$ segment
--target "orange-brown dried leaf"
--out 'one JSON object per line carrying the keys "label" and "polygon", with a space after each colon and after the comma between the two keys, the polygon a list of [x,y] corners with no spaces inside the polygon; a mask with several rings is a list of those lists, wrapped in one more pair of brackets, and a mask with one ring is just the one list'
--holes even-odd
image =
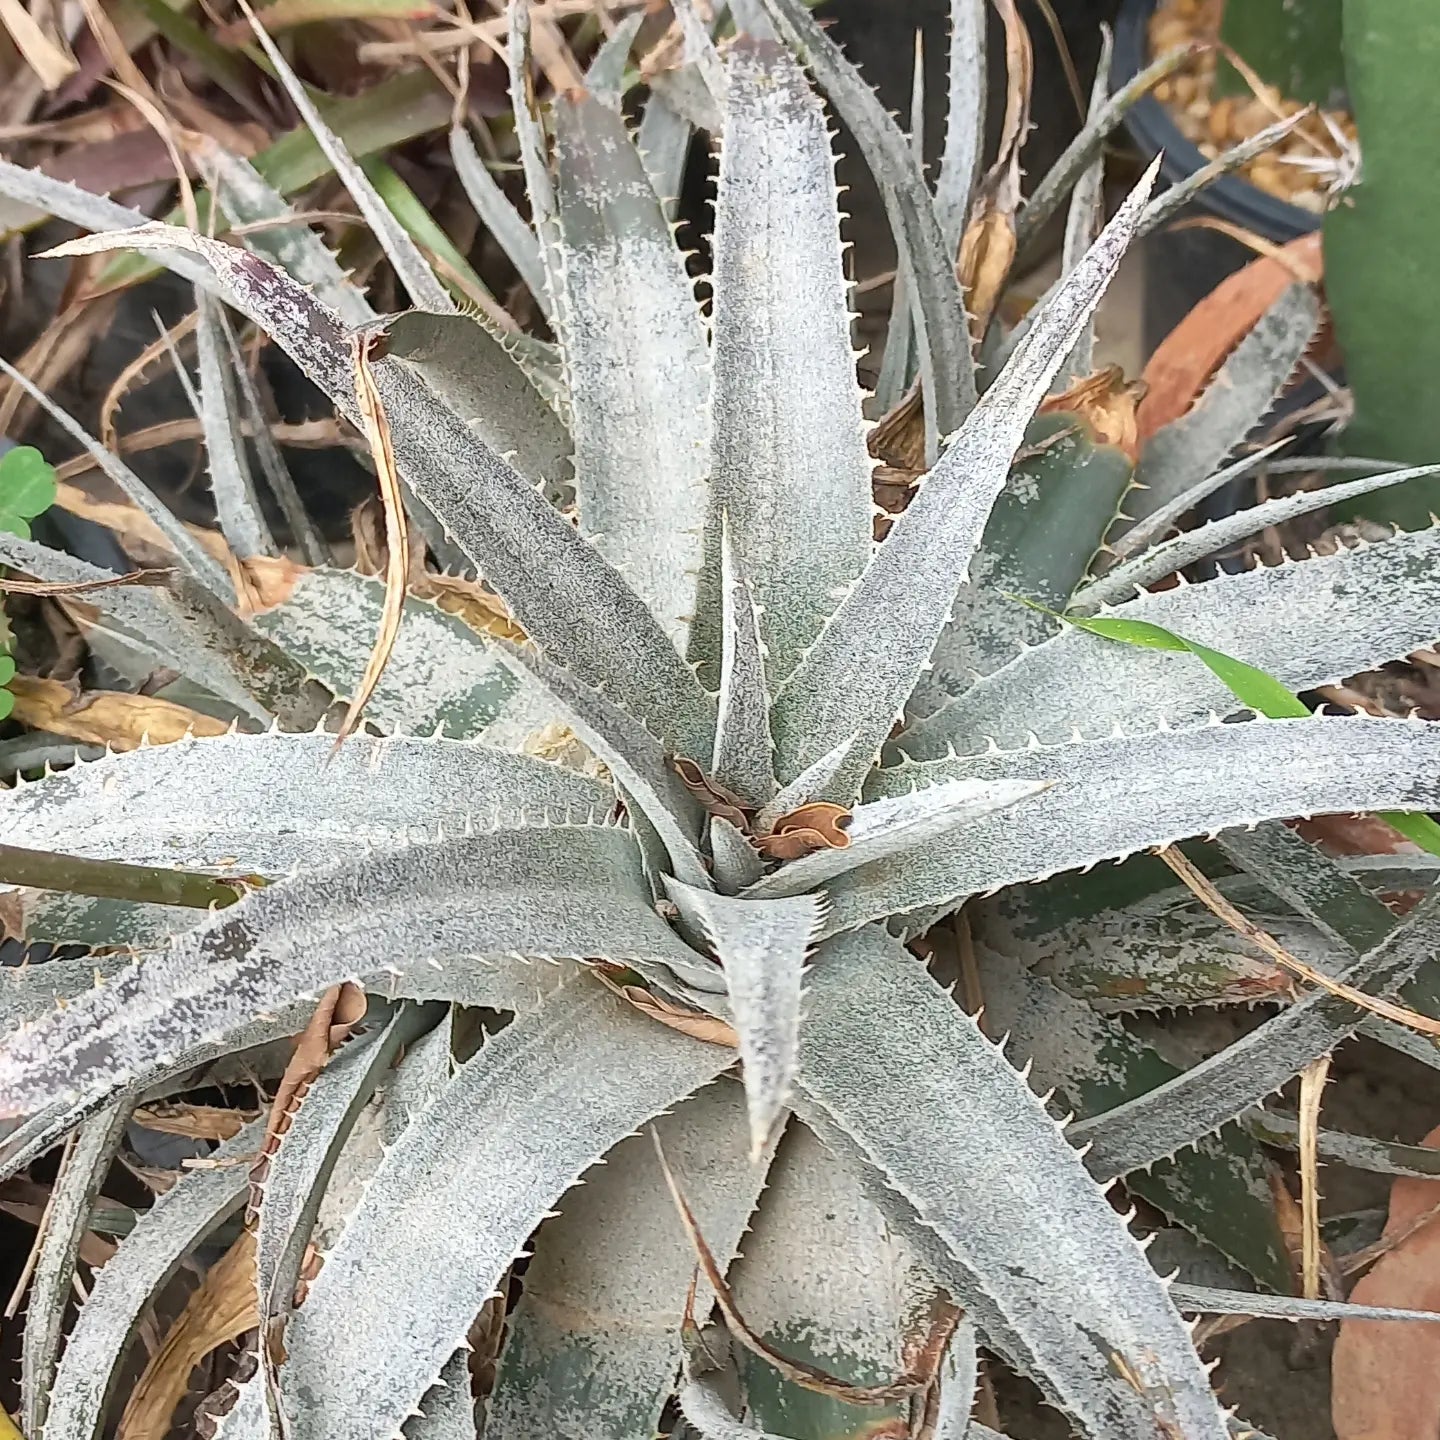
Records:
{"label": "orange-brown dried leaf", "polygon": [[166,1440],[177,1407],[188,1391],[189,1379],[196,1365],[219,1346],[234,1341],[259,1323],[254,1279],[255,1243],[253,1235],[244,1231],[220,1260],[212,1266],[153,1355],[132,1392],[119,1423],[116,1440]]}
{"label": "orange-brown dried leaf", "polygon": [[998,304],[1016,254],[1016,238],[1013,214],[991,209],[978,216],[965,230],[960,247],[959,274],[970,319],[972,337],[978,342],[983,337]]}
{"label": "orange-brown dried leaf", "polygon": [[242,560],[234,556],[229,557],[228,568],[236,587],[239,613],[247,617],[278,607],[290,599],[298,582],[309,573],[308,569],[284,556],[275,557],[256,555]]}
{"label": "orange-brown dried leaf", "polygon": [[170,743],[188,735],[217,736],[227,733],[229,723],[161,698],[118,692],[76,692],[60,680],[18,675],[9,683],[14,699],[13,717],[26,725],[85,743],[110,746],[123,751],[137,749],[146,738],[152,744]]}
{"label": "orange-brown dried leaf", "polygon": [[[1440,1328],[1434,1325],[1348,1320],[1341,1325],[1332,1356],[1331,1418],[1338,1440],[1432,1440],[1440,1431]],[[1405,1238],[1355,1285],[1349,1297],[1354,1303],[1440,1311],[1440,1222],[1430,1221]],[[1440,1205],[1440,1181],[1400,1178],[1392,1184],[1386,1236],[1398,1235]],[[1420,1143],[1440,1149],[1440,1131],[1437,1127]]]}
{"label": "orange-brown dried leaf", "polygon": [[793,860],[822,849],[845,849],[851,844],[847,830],[852,817],[850,809],[831,802],[813,802],[779,818],[767,835],[755,839],[756,846],[766,857],[784,861]]}
{"label": "orange-brown dried leaf", "polygon": [[1119,449],[1133,462],[1139,459],[1138,407],[1144,392],[1143,384],[1126,381],[1120,365],[1110,365],[1091,375],[1076,381],[1062,393],[1048,398],[1039,407],[1039,414],[1061,413],[1078,415],[1087,423],[1099,443],[1112,445]]}
{"label": "orange-brown dried leaf", "polygon": [[705,774],[701,767],[694,761],[682,756],[671,756],[669,760],[670,767],[690,792],[710,814],[724,818],[744,833],[749,832],[753,810],[740,797]]}
{"label": "orange-brown dried leaf", "polygon": [[617,980],[601,966],[593,971],[603,985],[649,1018],[694,1038],[733,1049],[738,1049],[738,1035],[727,1022],[703,1012],[686,1009],[655,995],[643,987]]}
{"label": "orange-brown dried leaf", "polygon": [[1323,260],[1319,230],[1283,246],[1284,261],[1262,256],[1226,279],[1192,309],[1159,346],[1146,365],[1142,377],[1146,392],[1137,413],[1141,444],[1189,410],[1226,357],[1296,278],[1296,270],[1316,284],[1323,277]]}
{"label": "orange-brown dried leaf", "polygon": [[232,1138],[246,1123],[255,1118],[254,1113],[229,1108],[179,1102],[161,1102],[154,1105],[136,1109],[132,1118],[135,1124],[155,1132],[188,1138],[219,1141]]}

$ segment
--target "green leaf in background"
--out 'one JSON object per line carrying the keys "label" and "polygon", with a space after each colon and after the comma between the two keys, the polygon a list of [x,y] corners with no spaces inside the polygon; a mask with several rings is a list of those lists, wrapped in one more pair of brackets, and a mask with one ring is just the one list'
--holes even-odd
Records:
{"label": "green leaf in background", "polygon": [[[1101,637],[1145,648],[1191,653],[1203,662],[1231,691],[1246,706],[1271,719],[1308,717],[1311,712],[1297,696],[1272,676],[1230,656],[1184,638],[1154,623],[1118,618],[1088,618],[1066,615],[1059,617],[1070,624]],[[1440,855],[1440,826],[1426,814],[1382,811],[1381,817],[1403,836],[1432,854]]]}
{"label": "green leaf in background", "polygon": [[17,446],[0,457],[0,529],[26,539],[30,538],[29,520],[41,514],[53,504],[57,495],[55,472],[38,450],[29,446]]}

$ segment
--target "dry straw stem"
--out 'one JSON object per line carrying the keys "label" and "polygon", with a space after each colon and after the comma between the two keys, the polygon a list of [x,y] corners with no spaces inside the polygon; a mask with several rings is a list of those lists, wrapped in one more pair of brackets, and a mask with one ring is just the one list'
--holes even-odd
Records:
{"label": "dry straw stem", "polygon": [[1302,1292],[1305,1299],[1320,1299],[1321,1253],[1318,1202],[1318,1168],[1317,1155],[1320,1105],[1332,1057],[1326,1055],[1307,1065],[1301,1073],[1299,1116],[1299,1141],[1302,1219]]}
{"label": "dry straw stem", "polygon": [[1271,936],[1248,920],[1176,849],[1166,846],[1156,852],[1183,882],[1212,912],[1290,973],[1360,1008],[1430,1036],[1440,1038],[1440,1021],[1379,997],[1370,996],[1330,977],[1292,955]]}

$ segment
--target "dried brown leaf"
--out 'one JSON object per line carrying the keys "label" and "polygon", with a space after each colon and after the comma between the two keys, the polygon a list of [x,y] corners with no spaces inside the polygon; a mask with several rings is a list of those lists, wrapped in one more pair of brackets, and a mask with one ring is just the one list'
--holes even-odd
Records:
{"label": "dried brown leaf", "polygon": [[[1440,1432],[1440,1330],[1430,1325],[1348,1320],[1341,1325],[1332,1356],[1331,1417],[1338,1440],[1429,1440]],[[1354,1286],[1349,1298],[1355,1303],[1440,1311],[1440,1223],[1414,1224],[1440,1211],[1440,1181],[1400,1178],[1392,1184],[1386,1237],[1411,1231]],[[1440,1149],[1439,1127],[1420,1143]]]}
{"label": "dried brown leaf", "polygon": [[45,90],[53,91],[78,70],[78,64],[58,29],[51,31],[41,26],[19,0],[0,0],[0,20],[26,63],[40,80]]}
{"label": "dried brown leaf", "polygon": [[674,1004],[638,985],[623,983],[603,967],[596,967],[594,973],[603,985],[642,1013],[662,1024],[699,1040],[738,1050],[738,1036],[730,1025],[717,1017],[698,1011],[693,1011]]}
{"label": "dried brown leaf", "polygon": [[1144,392],[1141,384],[1126,381],[1120,365],[1110,365],[1091,375],[1076,381],[1061,394],[1049,397],[1039,407],[1039,414],[1061,413],[1078,415],[1087,423],[1096,441],[1120,448],[1133,462],[1139,457],[1138,407]]}
{"label": "dried brown leaf", "polygon": [[211,1267],[148,1362],[123,1411],[115,1440],[166,1440],[175,1411],[186,1394],[194,1367],[220,1345],[231,1342],[259,1323],[254,1277],[255,1236],[244,1231],[225,1254]]}
{"label": "dried brown leaf", "polygon": [[756,838],[755,843],[762,854],[771,859],[792,860],[822,849],[843,849],[849,847],[850,839],[846,832],[852,817],[849,808],[830,802],[813,802],[777,819],[769,834]]}
{"label": "dried brown leaf", "polygon": [[673,756],[668,758],[670,767],[690,792],[710,814],[724,818],[743,833],[749,833],[754,810],[745,804],[740,797],[708,776],[695,761],[681,756]]}
{"label": "dried brown leaf", "polygon": [[135,1110],[132,1118],[134,1123],[152,1131],[193,1139],[224,1140],[231,1138],[247,1123],[256,1117],[253,1113],[236,1109],[183,1102],[161,1102]]}
{"label": "dried brown leaf", "polygon": [[9,687],[14,697],[14,718],[31,727],[90,744],[108,745],[121,752],[136,749],[144,742],[164,745],[189,735],[216,736],[227,733],[230,723],[157,697],[108,691],[77,692],[61,681],[31,676],[16,676]]}

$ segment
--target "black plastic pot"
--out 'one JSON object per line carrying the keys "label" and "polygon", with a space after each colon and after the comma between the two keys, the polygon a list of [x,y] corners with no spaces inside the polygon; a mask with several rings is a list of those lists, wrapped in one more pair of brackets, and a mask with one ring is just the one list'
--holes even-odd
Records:
{"label": "black plastic pot", "polygon": [[[1223,234],[1202,227],[1158,232],[1146,241],[1144,344],[1150,353],[1194,305],[1224,279],[1255,258],[1252,250]],[[1237,176],[1225,176],[1206,187],[1184,213],[1212,216],[1246,228],[1273,242],[1284,244],[1316,229],[1319,219],[1308,211],[1281,201]],[[1207,159],[1180,131],[1163,105],[1151,96],[1134,105],[1125,122],[1131,140],[1147,160],[1163,152],[1161,178],[1172,185],[1201,169]],[[1150,61],[1147,28],[1157,0],[1124,0],[1117,18],[1112,69],[1112,90],[1126,84]]]}

